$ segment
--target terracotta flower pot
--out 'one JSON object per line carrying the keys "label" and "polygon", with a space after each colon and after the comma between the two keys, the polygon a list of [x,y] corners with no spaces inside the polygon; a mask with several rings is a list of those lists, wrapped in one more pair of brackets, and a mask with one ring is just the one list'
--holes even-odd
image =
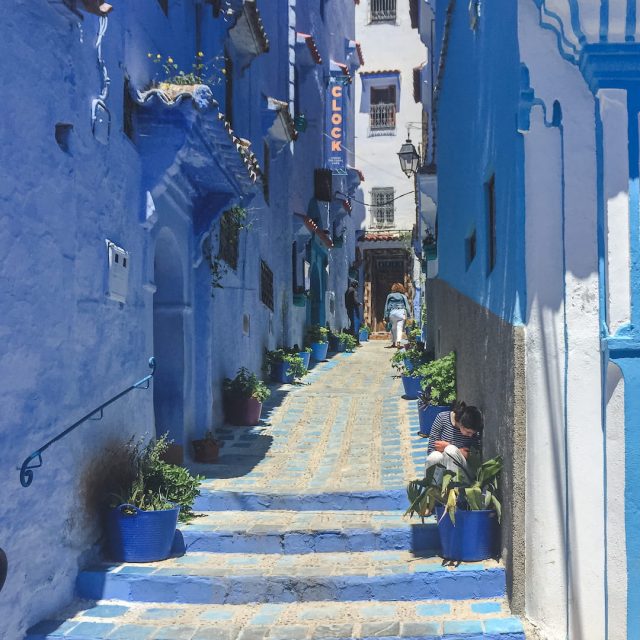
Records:
{"label": "terracotta flower pot", "polygon": [[254,426],[259,424],[262,406],[261,402],[252,397],[248,397],[234,394],[226,394],[223,401],[225,417],[230,424],[237,426]]}
{"label": "terracotta flower pot", "polygon": [[192,444],[194,452],[194,461],[200,463],[214,463],[217,461],[219,453],[219,446],[218,442],[210,438],[207,438],[199,440],[193,440]]}

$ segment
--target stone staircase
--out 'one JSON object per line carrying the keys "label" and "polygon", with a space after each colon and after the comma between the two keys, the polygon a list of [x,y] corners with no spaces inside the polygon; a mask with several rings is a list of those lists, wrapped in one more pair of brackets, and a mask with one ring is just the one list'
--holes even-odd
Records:
{"label": "stone staircase", "polygon": [[[350,397],[354,374],[360,371],[361,385],[386,387],[397,393],[397,381],[390,380],[387,370],[376,374],[368,362],[379,350],[368,345],[353,356],[344,356],[315,369],[309,387],[297,387],[273,400],[264,425],[257,428],[222,429],[218,435],[225,440],[224,455],[214,477],[207,480],[196,506],[203,516],[181,528],[188,553],[163,562],[143,564],[99,564],[82,571],[77,578],[77,599],[68,609],[28,630],[28,640],[63,638],[78,640],[312,640],[374,639],[480,639],[521,640],[525,636],[520,621],[511,615],[505,595],[505,570],[497,561],[449,565],[437,557],[437,527],[432,518],[421,524],[402,519],[405,502],[403,483],[423,467],[426,441],[411,436],[417,429],[415,410],[393,393],[365,409]],[[248,472],[234,478],[234,470],[243,465]],[[362,463],[362,444],[370,457]],[[365,431],[360,420],[368,415]],[[325,409],[317,413],[318,401]]]}

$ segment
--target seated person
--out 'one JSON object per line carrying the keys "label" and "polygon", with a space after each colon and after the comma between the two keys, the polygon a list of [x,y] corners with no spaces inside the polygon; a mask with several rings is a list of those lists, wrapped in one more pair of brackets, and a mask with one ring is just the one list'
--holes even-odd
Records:
{"label": "seated person", "polygon": [[448,470],[457,472],[459,468],[458,464],[466,468],[466,461],[471,449],[480,450],[480,436],[483,430],[483,415],[476,406],[468,406],[463,402],[457,402],[451,410],[440,412],[435,418],[429,438],[429,444],[427,452],[426,469],[439,463]]}

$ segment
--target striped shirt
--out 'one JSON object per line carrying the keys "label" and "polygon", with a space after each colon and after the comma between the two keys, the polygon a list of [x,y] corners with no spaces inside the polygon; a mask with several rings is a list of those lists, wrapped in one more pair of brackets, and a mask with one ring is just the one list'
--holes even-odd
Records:
{"label": "striped shirt", "polygon": [[427,455],[435,451],[435,441],[445,441],[459,448],[476,449],[480,450],[480,434],[477,433],[471,437],[464,436],[458,428],[452,424],[451,414],[450,410],[439,412],[433,423],[430,434]]}

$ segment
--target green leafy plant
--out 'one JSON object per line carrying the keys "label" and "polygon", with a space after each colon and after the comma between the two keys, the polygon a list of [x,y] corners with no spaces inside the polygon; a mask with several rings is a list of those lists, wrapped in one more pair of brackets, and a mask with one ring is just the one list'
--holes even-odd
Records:
{"label": "green leafy plant", "polygon": [[206,61],[205,54],[200,50],[196,55],[189,71],[180,68],[178,64],[171,55],[164,56],[157,54],[147,53],[147,57],[155,64],[162,68],[162,72],[156,75],[155,82],[179,85],[193,85],[198,84],[215,85],[220,83],[226,71],[222,66],[224,60],[224,56],[218,56]]}
{"label": "green leafy plant", "polygon": [[285,348],[281,348],[271,351],[265,350],[265,367],[270,373],[274,366],[283,362],[288,364],[286,375],[293,375],[294,379],[299,379],[305,376],[308,372],[305,366],[302,357],[298,356],[299,351]]}
{"label": "green leafy plant", "polygon": [[344,343],[346,351],[351,352],[356,348],[357,342],[356,338],[352,335],[344,331],[339,333],[335,336],[338,341]]}
{"label": "green leafy plant", "polygon": [[503,460],[499,455],[482,463],[479,453],[471,452],[467,460],[466,468],[452,457],[458,468],[456,471],[447,470],[444,465],[434,465],[428,468],[424,479],[411,481],[406,489],[410,505],[404,514],[410,516],[416,515],[422,518],[432,514],[437,504],[442,505],[454,524],[456,509],[476,511],[493,509],[497,512],[498,522],[501,518],[501,503],[498,497],[498,480],[503,467]]}
{"label": "green leafy plant", "polygon": [[367,334],[371,334],[372,333],[371,329],[368,324],[364,323],[360,326],[359,331],[366,332]]}
{"label": "green leafy plant", "polygon": [[254,398],[260,402],[264,402],[269,397],[271,393],[265,383],[256,375],[244,367],[241,367],[234,378],[225,378],[223,382],[223,391],[228,394]]}
{"label": "green leafy plant", "polygon": [[129,472],[124,475],[125,481],[113,495],[109,505],[113,507],[123,504],[129,504],[146,511],[162,510],[172,508],[172,503],[180,506],[179,520],[186,523],[195,517],[192,508],[195,499],[199,494],[199,486],[204,477],[200,476],[192,476],[185,468],[164,462],[163,457],[170,445],[166,434],[156,440],[152,440],[144,446],[139,442],[130,441],[127,452]]}
{"label": "green leafy plant", "polygon": [[[402,349],[397,350],[391,357],[391,366],[398,371],[401,375],[410,376],[419,376],[418,370],[424,362],[426,355],[425,351],[424,351],[415,347],[414,348]],[[411,365],[407,368],[407,361]]]}
{"label": "green leafy plant", "polygon": [[422,377],[421,388],[428,394],[428,399],[423,394],[423,399],[426,399],[428,404],[439,406],[451,405],[456,400],[456,357],[454,351],[445,356],[422,365],[418,368],[417,373]]}
{"label": "green leafy plant", "polygon": [[320,325],[312,325],[307,328],[306,335],[307,342],[312,343],[324,343],[328,341],[329,329]]}

